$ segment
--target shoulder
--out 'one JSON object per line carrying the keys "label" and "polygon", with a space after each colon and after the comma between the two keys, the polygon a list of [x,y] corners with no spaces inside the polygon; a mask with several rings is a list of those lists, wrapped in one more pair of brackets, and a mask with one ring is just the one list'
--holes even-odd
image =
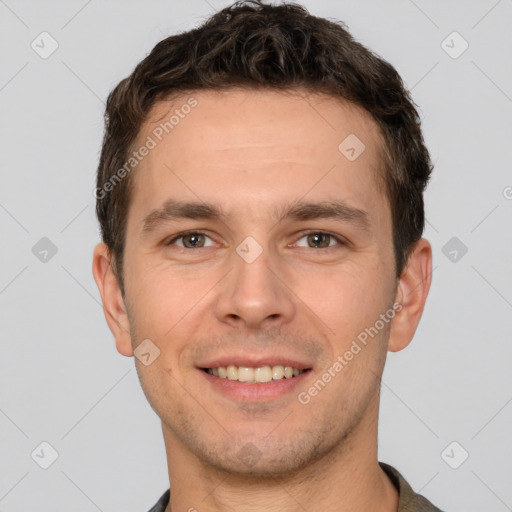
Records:
{"label": "shoulder", "polygon": [[435,507],[432,503],[420,494],[415,493],[403,476],[393,467],[388,464],[381,462],[379,464],[386,473],[399,492],[399,505],[398,512],[442,512],[439,508]]}
{"label": "shoulder", "polygon": [[165,510],[169,502],[170,496],[170,489],[166,490],[168,491],[165,491],[158,501],[148,512],[165,512]]}

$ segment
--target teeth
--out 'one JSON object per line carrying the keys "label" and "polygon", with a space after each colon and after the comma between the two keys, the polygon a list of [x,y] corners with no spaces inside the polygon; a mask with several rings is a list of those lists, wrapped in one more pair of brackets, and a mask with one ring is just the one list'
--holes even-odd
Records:
{"label": "teeth", "polygon": [[272,368],[269,366],[265,366],[257,368],[254,371],[254,380],[257,382],[263,383],[270,382],[272,379],[273,374],[272,372]]}
{"label": "teeth", "polygon": [[254,369],[249,367],[239,367],[238,370],[238,380],[241,382],[250,382],[254,381]]}
{"label": "teeth", "polygon": [[222,378],[226,378],[230,380],[251,383],[266,383],[275,380],[280,380],[284,378],[288,379],[299,375],[305,371],[288,366],[285,367],[281,365],[272,366],[264,366],[255,368],[249,367],[240,367],[232,365],[226,367],[222,366],[215,368],[210,368],[206,371],[212,375]]}
{"label": "teeth", "polygon": [[283,378],[284,376],[284,367],[280,365],[278,366],[274,366],[272,369],[272,378],[275,380],[279,380]]}
{"label": "teeth", "polygon": [[[238,380],[238,368],[233,365],[229,365],[226,369],[227,377],[229,380]],[[211,371],[213,375],[213,370],[211,370]]]}

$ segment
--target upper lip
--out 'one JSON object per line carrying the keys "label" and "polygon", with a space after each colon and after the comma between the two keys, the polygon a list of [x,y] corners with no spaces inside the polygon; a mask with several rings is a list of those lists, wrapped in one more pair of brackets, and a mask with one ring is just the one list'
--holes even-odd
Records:
{"label": "upper lip", "polygon": [[264,356],[260,355],[250,356],[240,356],[233,355],[229,356],[219,356],[214,359],[197,365],[200,368],[214,368],[231,365],[242,367],[249,367],[256,368],[266,366],[274,366],[281,365],[285,367],[287,366],[301,370],[311,369],[312,365],[296,359],[280,356]]}

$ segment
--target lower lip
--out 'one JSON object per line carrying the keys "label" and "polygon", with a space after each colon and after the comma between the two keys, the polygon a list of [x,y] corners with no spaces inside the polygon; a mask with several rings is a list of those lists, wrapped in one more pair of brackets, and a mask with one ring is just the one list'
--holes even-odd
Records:
{"label": "lower lip", "polygon": [[301,384],[311,371],[305,371],[297,376],[292,378],[285,378],[278,380],[273,380],[267,383],[249,383],[237,381],[233,381],[226,378],[220,378],[210,374],[202,370],[199,370],[206,380],[219,392],[230,397],[235,400],[256,402],[261,401],[268,401],[282,397],[292,392],[295,387]]}

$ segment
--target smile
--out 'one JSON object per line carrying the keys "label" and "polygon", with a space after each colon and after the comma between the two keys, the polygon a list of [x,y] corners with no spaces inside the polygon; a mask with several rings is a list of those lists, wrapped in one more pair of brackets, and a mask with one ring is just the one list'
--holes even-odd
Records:
{"label": "smile", "polygon": [[212,375],[219,378],[248,383],[263,383],[296,377],[308,370],[297,369],[290,366],[277,365],[273,366],[268,365],[255,367],[229,365],[227,366],[221,366],[213,368],[204,368],[203,370]]}

